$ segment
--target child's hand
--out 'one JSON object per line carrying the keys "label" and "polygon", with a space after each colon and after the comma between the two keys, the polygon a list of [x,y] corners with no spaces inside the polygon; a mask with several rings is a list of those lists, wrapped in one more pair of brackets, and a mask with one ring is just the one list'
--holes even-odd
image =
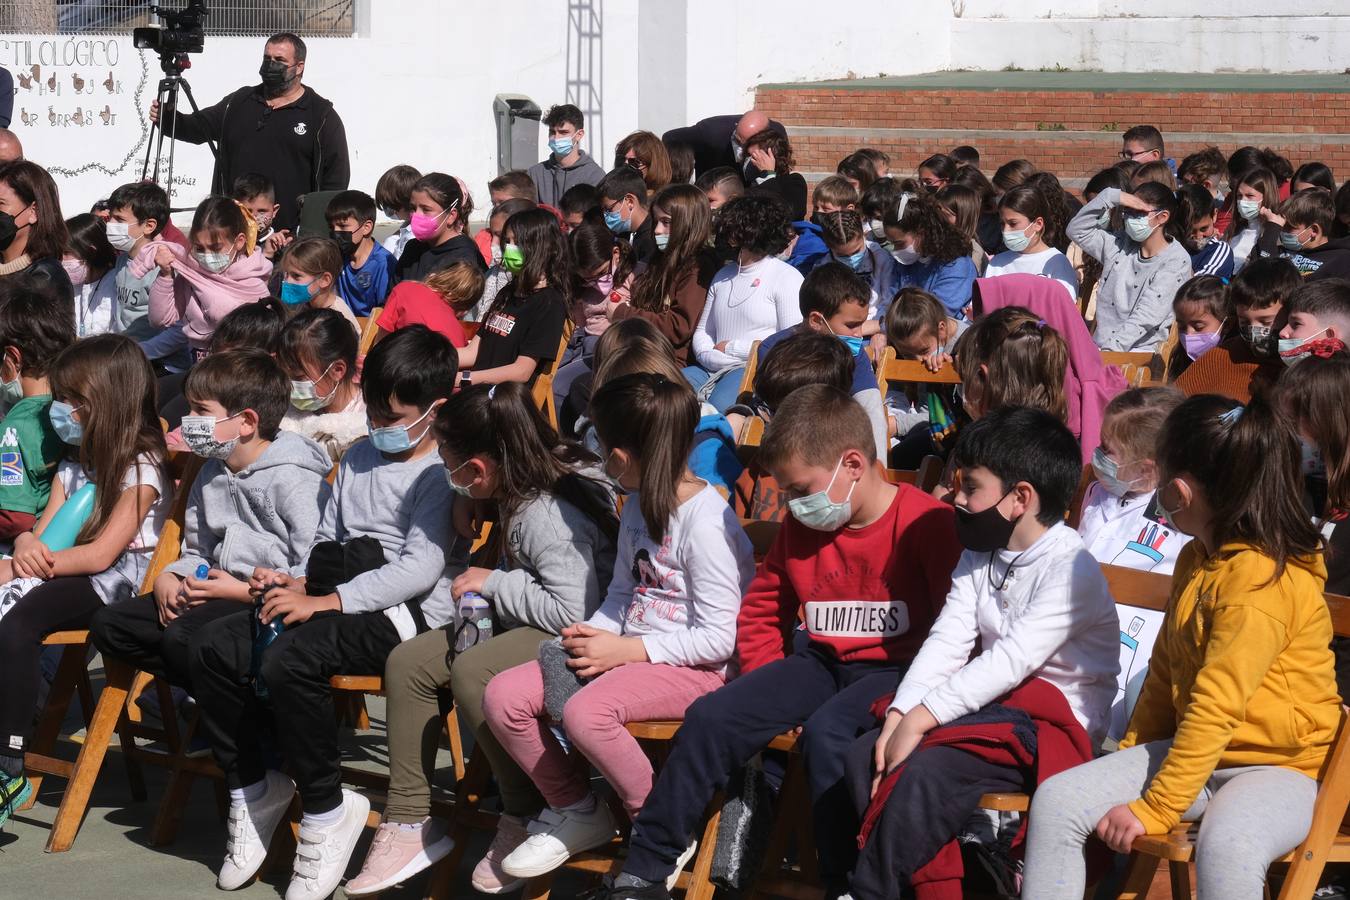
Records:
{"label": "child's hand", "polygon": [[0,584],[13,580],[15,576],[13,565],[11,559],[0,559]]}
{"label": "child's hand", "polygon": [[939,350],[929,356],[924,358],[922,361],[925,367],[931,372],[935,373],[939,371],[947,364],[953,362],[953,357],[949,354],[941,350]]}
{"label": "child's hand", "polygon": [[[893,710],[888,710],[886,723],[874,749],[874,772],[872,790],[874,796],[882,778],[904,763],[919,745],[928,731],[937,726],[937,721],[926,707],[920,704],[905,715]],[[896,723],[889,734],[884,729],[891,724],[893,719]]]}
{"label": "child's hand", "polygon": [[290,230],[281,230],[270,235],[264,240],[263,250],[265,258],[271,259],[293,241]]}
{"label": "child's hand", "polygon": [[628,663],[648,661],[645,646],[639,638],[622,637],[612,632],[596,628],[585,623],[579,623],[563,629],[562,646],[575,658],[568,660],[567,665],[583,678],[589,678]]}
{"label": "child's hand", "polygon": [[341,611],[340,597],[335,593],[324,596],[312,596],[290,589],[278,587],[267,591],[260,615],[261,620],[265,623],[270,623],[274,618],[281,617],[284,624],[290,626],[307,621],[316,613],[324,611]]}
{"label": "child's hand", "polygon": [[456,497],[452,507],[452,526],[457,534],[468,540],[476,540],[479,534],[477,510],[477,503],[470,498]]}
{"label": "child's hand", "polygon": [[469,567],[452,581],[452,595],[457,601],[466,593],[481,593],[484,583],[493,570],[480,567]]}
{"label": "child's hand", "polygon": [[1146,203],[1133,194],[1122,191],[1119,196],[1119,206],[1126,209],[1144,212],[1150,212],[1152,211]]}
{"label": "child's hand", "polygon": [[1145,827],[1126,804],[1120,804],[1109,810],[1098,823],[1095,830],[1096,835],[1113,851],[1119,853],[1129,853],[1136,838],[1145,834]]}
{"label": "child's hand", "polygon": [[222,570],[210,569],[206,579],[200,580],[190,576],[185,578],[183,594],[191,607],[212,599],[227,599],[247,602],[251,596],[251,585]]}
{"label": "child's hand", "polygon": [[871,335],[870,340],[870,357],[874,364],[881,359],[887,347],[887,336],[879,332]]}
{"label": "child's hand", "polygon": [[23,533],[17,537],[14,545],[13,564],[15,573],[23,577],[32,577],[47,580],[54,576],[54,555],[38,537],[31,533]]}
{"label": "child's hand", "polygon": [[296,582],[289,574],[275,570],[257,567],[248,582],[249,594],[254,597],[261,596],[273,587],[294,588]]}
{"label": "child's hand", "polygon": [[172,275],[174,267],[177,261],[175,256],[169,248],[163,244],[157,247],[154,259],[155,263],[160,269],[162,275]]}
{"label": "child's hand", "polygon": [[178,611],[181,605],[180,596],[182,581],[179,576],[166,572],[160,574],[154,582],[152,592],[156,605],[160,626],[165,627],[178,616]]}
{"label": "child's hand", "polygon": [[1258,216],[1263,219],[1279,227],[1284,227],[1287,222],[1286,218],[1263,205],[1259,207]]}

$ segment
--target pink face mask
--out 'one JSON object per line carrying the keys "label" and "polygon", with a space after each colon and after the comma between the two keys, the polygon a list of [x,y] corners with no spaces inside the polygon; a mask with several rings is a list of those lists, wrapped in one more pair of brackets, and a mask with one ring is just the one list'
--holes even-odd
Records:
{"label": "pink face mask", "polygon": [[411,217],[409,225],[413,237],[422,241],[427,241],[434,237],[442,223],[457,206],[459,201],[455,201],[438,216],[434,216],[421,213],[414,213]]}
{"label": "pink face mask", "polygon": [[592,282],[593,287],[602,294],[607,296],[612,292],[613,286],[614,274],[612,270]]}
{"label": "pink face mask", "polygon": [[73,285],[83,285],[89,281],[89,274],[87,264],[81,260],[77,259],[62,259],[62,265],[71,281]]}
{"label": "pink face mask", "polygon": [[1189,358],[1194,361],[1202,355],[1217,346],[1221,338],[1221,331],[1210,333],[1184,334],[1182,339],[1185,350]]}

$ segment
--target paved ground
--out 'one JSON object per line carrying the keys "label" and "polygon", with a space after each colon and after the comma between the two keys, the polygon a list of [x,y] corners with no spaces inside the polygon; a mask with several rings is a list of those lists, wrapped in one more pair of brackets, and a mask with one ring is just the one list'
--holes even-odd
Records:
{"label": "paved ground", "polygon": [[1273,92],[1350,92],[1350,76],[1334,74],[1281,75],[1245,74],[1115,73],[1084,71],[953,71],[904,76],[890,76],[781,84],[760,84],[759,89],[790,88],[799,89],[819,88],[869,90],[907,88],[915,90],[944,90],[1087,91]]}
{"label": "paved ground", "polygon": [[[197,784],[183,813],[178,840],[168,848],[149,847],[149,834],[166,781],[160,769],[145,767],[149,800],[133,803],[118,751],[110,753],[94,792],[90,811],[73,848],[63,855],[42,852],[64,781],[49,779],[33,808],[12,818],[0,834],[0,898],[31,898],[35,900],[67,900],[71,898],[135,898],[139,900],[179,900],[190,897],[225,897],[214,886],[215,871],[223,854],[224,828],[217,814],[210,787]],[[382,700],[372,697],[368,706],[373,731],[348,735],[343,748],[347,761],[386,772]],[[258,882],[230,896],[250,900],[283,896],[291,867],[287,861]],[[468,873],[481,854],[489,837],[476,835],[456,884],[464,886],[455,897],[482,897],[468,887]],[[577,877],[560,878],[554,897],[572,898],[588,885]],[[421,897],[421,878],[383,896],[392,900]],[[368,831],[352,860],[348,875],[355,875],[370,840]],[[450,777],[448,754],[443,753],[441,776]],[[76,701],[72,718],[79,719]]]}

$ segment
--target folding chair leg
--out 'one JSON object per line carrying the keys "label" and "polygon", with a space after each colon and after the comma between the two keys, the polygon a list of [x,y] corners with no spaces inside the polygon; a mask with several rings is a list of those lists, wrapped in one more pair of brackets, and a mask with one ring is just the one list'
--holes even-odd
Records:
{"label": "folding chair leg", "polygon": [[1169,871],[1172,900],[1191,900],[1190,866],[1188,862],[1169,861]]}
{"label": "folding chair leg", "polygon": [[[133,798],[136,802],[144,802],[148,796],[142,768],[136,750],[135,739],[130,730],[130,713],[119,718],[118,727],[118,738],[122,753],[122,757]],[[153,677],[147,673],[137,672],[133,677],[128,697],[124,704],[124,708],[128,705],[135,705],[136,701],[132,699],[140,696]],[[165,730],[172,748],[175,744],[176,720],[169,731],[170,726],[166,723]],[[169,716],[173,715],[171,706]],[[165,700],[162,695],[161,704]]]}
{"label": "folding chair leg", "polygon": [[[483,794],[490,781],[491,771],[485,757],[477,752],[469,761],[465,769],[465,775],[456,782],[454,811],[450,829],[454,844],[452,851],[432,868],[426,884],[424,900],[448,900],[456,895],[454,880],[465,855],[473,829],[472,820],[481,803]],[[451,733],[452,746],[456,743],[459,731],[457,723]],[[452,709],[450,716],[456,716]]]}
{"label": "folding chair leg", "polygon": [[[89,799],[114,731],[124,709],[133,674],[130,668],[114,660],[105,662],[106,670],[106,681],[64,793],[46,847],[46,852],[62,852],[68,850],[73,843],[88,807]],[[82,655],[78,657],[82,665],[84,660]]]}
{"label": "folding chair leg", "polygon": [[710,880],[711,870],[716,848],[716,840],[720,819],[723,798],[720,794],[713,799],[713,810],[704,829],[696,855],[694,867],[691,873],[685,895],[685,900],[712,900],[716,889]]}
{"label": "folding chair leg", "polygon": [[[71,644],[65,646],[29,751],[42,757],[49,757],[53,751],[71,701],[77,689],[81,669],[85,668],[85,656],[88,644]],[[29,776],[32,787],[32,795],[22,808],[26,809],[32,806],[38,796],[44,777],[42,773],[35,772]]]}
{"label": "folding chair leg", "polygon": [[551,872],[544,875],[532,878],[527,881],[522,891],[522,900],[548,900],[556,872]]}
{"label": "folding chair leg", "polygon": [[1117,895],[1117,900],[1146,900],[1156,873],[1159,862],[1157,858],[1137,853],[1131,853],[1127,871],[1121,892]]}

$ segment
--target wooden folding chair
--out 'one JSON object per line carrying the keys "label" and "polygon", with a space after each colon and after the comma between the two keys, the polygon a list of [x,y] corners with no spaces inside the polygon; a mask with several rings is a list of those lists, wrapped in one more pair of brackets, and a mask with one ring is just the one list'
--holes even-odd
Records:
{"label": "wooden folding chair", "polygon": [[930,493],[937,485],[941,478],[942,472],[945,464],[941,458],[934,455],[928,455],[921,460],[919,468],[915,470],[885,469],[885,479],[892,484],[905,484],[913,486],[925,493]]}
{"label": "wooden folding chair", "polygon": [[358,318],[361,328],[358,347],[358,356],[364,357],[373,345],[379,332],[378,321],[384,307],[377,307],[372,309],[369,316],[364,319]]}
{"label": "wooden folding chair", "polygon": [[1149,352],[1131,352],[1103,351],[1101,355],[1105,364],[1117,366],[1120,370],[1131,387],[1138,387],[1152,385],[1155,381],[1150,366],[1155,354]]}
{"label": "wooden folding chair", "polygon": [[1082,471],[1079,482],[1066,513],[1066,524],[1077,531],[1081,518],[1082,508],[1087,492],[1096,479],[1095,471],[1091,464],[1085,464]]}
{"label": "wooden folding chair", "polygon": [[915,360],[902,360],[898,358],[894,349],[888,346],[883,354],[879,370],[879,380],[885,385],[911,383],[934,384],[960,384],[960,379],[951,363],[946,363],[938,372],[931,372],[922,362]]}
{"label": "wooden folding chair", "polygon": [[[88,631],[49,634],[44,644],[64,646],[60,667],[36,734],[32,751],[25,756],[25,768],[34,773],[33,803],[43,775],[63,778],[67,781],[46,847],[47,852],[63,852],[72,846],[88,808],[88,803],[114,731],[118,731],[134,799],[145,799],[145,785],[137,764],[141,761],[157,762],[156,755],[135,745],[136,737],[159,739],[176,749],[181,741],[167,684],[158,691],[164,726],[154,730],[141,722],[138,708],[133,719],[127,718],[129,705],[150,682],[150,678],[114,661],[105,661],[105,684],[96,704],[92,703],[92,692],[88,686],[86,658],[90,647]],[[167,464],[180,483],[141,588],[142,593],[152,590],[154,580],[179,553],[187,499],[192,482],[203,461],[193,454],[171,454]],[[78,688],[86,714],[86,734],[74,763],[50,756],[72,693]]]}
{"label": "wooden folding chair", "polygon": [[751,346],[746,365],[743,372],[737,395],[736,403],[746,403],[754,394],[755,379],[757,374],[758,356],[761,341],[754,341]]}
{"label": "wooden folding chair", "polygon": [[576,327],[572,320],[569,318],[565,320],[557,351],[553,359],[539,369],[536,375],[532,389],[532,398],[554,428],[558,427],[557,411],[553,391],[553,382],[562,357],[569,344]]}

